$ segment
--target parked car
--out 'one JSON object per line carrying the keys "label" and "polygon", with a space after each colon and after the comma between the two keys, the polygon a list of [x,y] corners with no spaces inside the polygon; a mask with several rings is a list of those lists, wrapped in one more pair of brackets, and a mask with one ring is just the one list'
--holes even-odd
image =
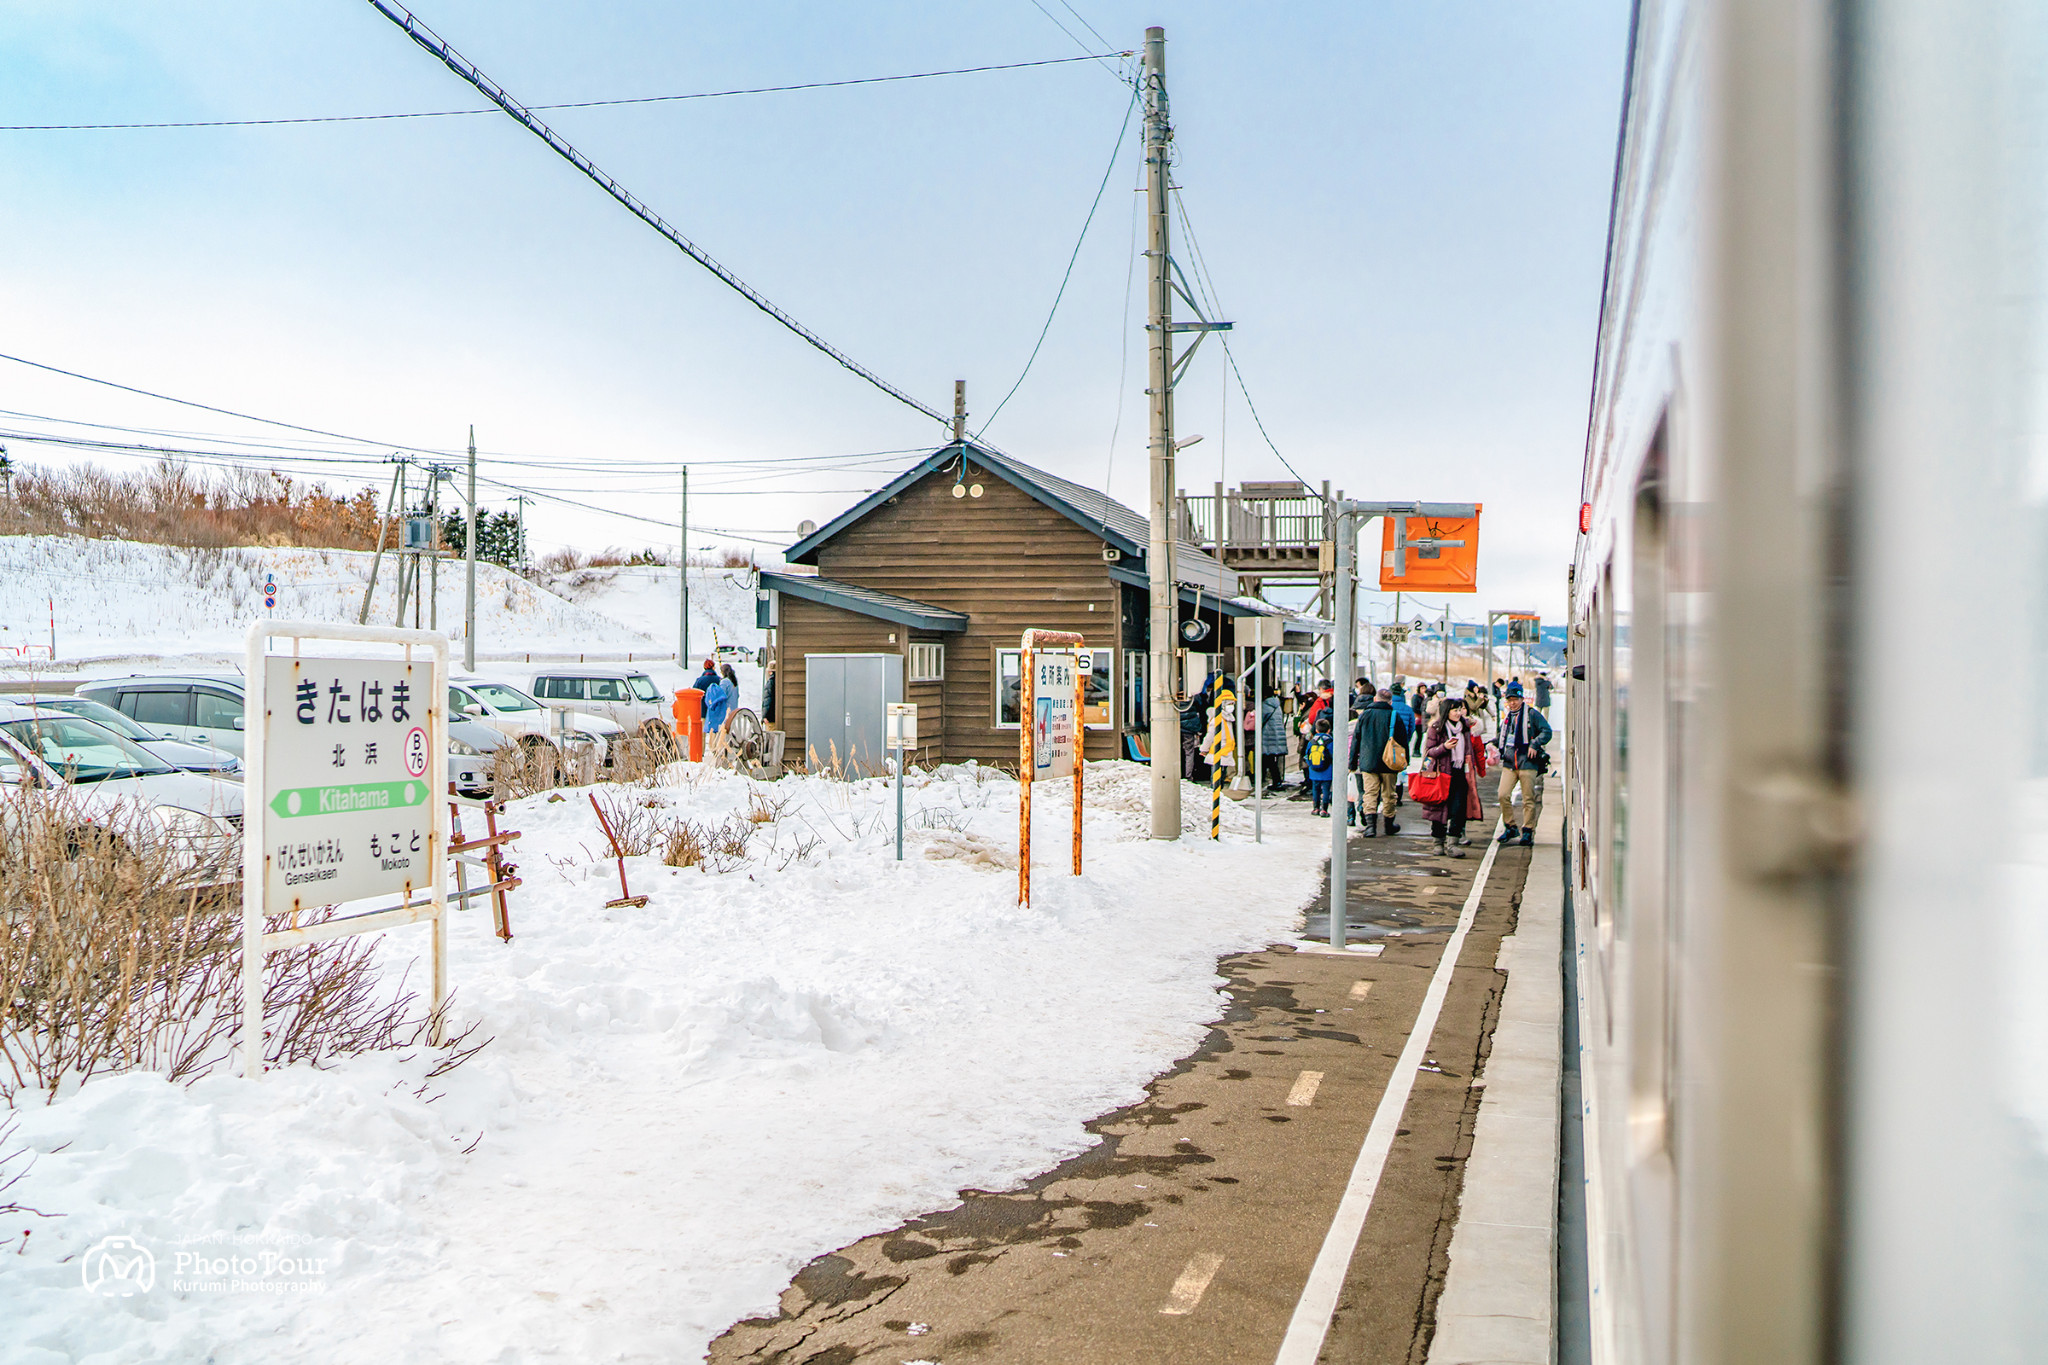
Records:
{"label": "parked car", "polygon": [[227,880],[239,874],[243,789],[238,783],[203,774],[182,771],[107,728],[81,717],[0,701],[0,788],[29,788],[64,793],[71,798],[80,821],[123,838],[143,829],[167,840],[183,865],[203,871],[212,880]]}
{"label": "parked car", "polygon": [[51,710],[80,716],[100,724],[181,770],[207,773],[238,781],[242,770],[241,760],[226,750],[196,745],[157,734],[104,703],[79,696],[19,694],[0,698],[33,709]]}
{"label": "parked car", "polygon": [[448,780],[459,795],[483,800],[493,794],[494,757],[496,750],[514,742],[511,737],[498,730],[474,720],[451,717],[448,727]]}
{"label": "parked car", "polygon": [[534,673],[532,695],[553,707],[573,702],[583,711],[611,720],[629,731],[636,731],[656,740],[673,736],[672,700],[645,672],[600,666],[556,666]]}
{"label": "parked car", "polygon": [[144,728],[168,738],[226,751],[240,757],[244,751],[244,680],[239,674],[193,674],[185,675],[132,675],[126,678],[97,680],[80,685],[76,694],[114,708]]}
{"label": "parked car", "polygon": [[546,705],[512,684],[470,675],[457,675],[450,680],[449,701],[451,718],[463,717],[496,730],[524,744],[566,749],[565,757],[575,761],[587,745],[604,764],[610,764],[613,744],[626,731],[617,723],[604,717]]}

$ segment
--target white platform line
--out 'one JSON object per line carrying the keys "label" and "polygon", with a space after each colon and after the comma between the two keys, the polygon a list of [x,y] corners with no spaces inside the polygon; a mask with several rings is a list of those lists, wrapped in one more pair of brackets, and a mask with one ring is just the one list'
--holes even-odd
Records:
{"label": "white platform line", "polygon": [[1368,980],[1361,980],[1354,983],[1349,992],[1349,998],[1356,1000],[1362,1000],[1366,998],[1373,983]]}
{"label": "white platform line", "polygon": [[1290,1106],[1301,1107],[1312,1105],[1324,1072],[1305,1070],[1300,1073],[1286,1097],[1285,1103]]}
{"label": "white platform line", "polygon": [[1276,1365],[1314,1365],[1320,1355],[1354,1253],[1419,1068],[1425,1057],[1465,940],[1475,920],[1499,844],[1491,837],[1457,924],[1429,984],[1416,1019],[1372,1119],[1343,1196],[1294,1311],[1276,1359]]}
{"label": "white platform line", "polygon": [[1217,1253],[1199,1253],[1191,1259],[1169,1292],[1168,1301],[1158,1312],[1165,1315],[1186,1315],[1195,1311],[1213,1277],[1225,1258]]}

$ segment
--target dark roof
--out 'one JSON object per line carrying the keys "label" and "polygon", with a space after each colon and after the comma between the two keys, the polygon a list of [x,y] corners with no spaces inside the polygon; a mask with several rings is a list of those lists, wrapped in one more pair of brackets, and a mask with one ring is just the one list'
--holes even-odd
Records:
{"label": "dark roof", "polygon": [[793,575],[763,571],[759,575],[760,586],[855,613],[933,632],[954,633],[965,631],[969,621],[968,615],[860,586],[807,575]]}
{"label": "dark roof", "polygon": [[[1129,557],[1144,560],[1150,536],[1147,517],[1100,492],[974,444],[966,443],[967,456],[1027,494],[1094,533]],[[823,544],[923,478],[959,460],[962,446],[954,443],[933,452],[879,490],[786,550],[784,558],[793,563],[810,562]],[[1234,577],[1216,558],[1184,540],[1175,549],[1176,576],[1218,592],[1235,591]]]}

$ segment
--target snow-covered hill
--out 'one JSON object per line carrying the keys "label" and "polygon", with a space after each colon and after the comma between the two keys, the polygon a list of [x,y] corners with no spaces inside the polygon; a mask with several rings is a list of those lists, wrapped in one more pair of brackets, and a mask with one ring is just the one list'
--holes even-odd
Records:
{"label": "snow-covered hill", "polygon": [[[286,548],[192,549],[118,541],[42,536],[0,537],[0,665],[13,672],[30,661],[45,670],[54,602],[55,672],[127,660],[219,666],[240,658],[247,625],[264,611],[261,587],[268,572],[278,580],[277,618],[355,622],[373,557],[366,552]],[[488,563],[478,565],[478,654],[480,661],[568,656],[659,658],[676,650],[676,572],[668,567],[584,570],[536,584]],[[758,646],[751,593],[740,570],[693,570],[693,652],[721,642]],[[420,612],[459,642],[463,629],[463,565],[444,561],[432,611]],[[380,570],[370,620],[393,625],[397,604],[397,565],[388,553]]]}

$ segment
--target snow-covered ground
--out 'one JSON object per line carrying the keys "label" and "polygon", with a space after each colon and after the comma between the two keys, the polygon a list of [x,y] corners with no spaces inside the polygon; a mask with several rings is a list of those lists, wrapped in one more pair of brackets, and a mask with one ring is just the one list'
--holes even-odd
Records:
{"label": "snow-covered ground", "polygon": [[[1033,906],[1015,904],[1016,783],[990,771],[951,766],[910,786],[905,862],[893,861],[892,788],[794,777],[770,784],[691,769],[643,798],[700,819],[737,818],[758,797],[779,804],[743,863],[723,872],[672,869],[650,856],[626,865],[645,908],[606,910],[618,881],[583,793],[519,802],[507,824],[523,830],[510,946],[493,939],[485,911],[458,915],[451,937],[455,1014],[493,1039],[479,1056],[415,1096],[427,1059],[378,1057],[180,1088],[144,1074],[105,1078],[19,1117],[36,1165],[10,1196],[59,1218],[14,1220],[35,1228],[26,1245],[0,1226],[0,1340],[9,1361],[692,1361],[737,1318],[772,1310],[791,1273],[816,1255],[955,1200],[958,1189],[1008,1187],[1089,1146],[1084,1120],[1140,1098],[1145,1081],[1197,1045],[1222,1008],[1215,958],[1289,936],[1320,878],[1329,829],[1298,805],[1269,811],[1263,847],[1250,842],[1250,811],[1229,806],[1223,840],[1148,841],[1143,768],[1104,763],[1089,769],[1086,875],[1067,875],[1067,807],[1057,789],[1038,794]],[[81,1286],[82,1254],[118,1234],[155,1255],[156,1287],[131,1298],[97,1298]],[[260,1278],[308,1287],[270,1292],[216,1288],[178,1267],[177,1256],[249,1257]],[[390,971],[417,949],[417,930],[386,935]],[[1207,820],[1206,793],[1187,788],[1189,832]],[[264,1275],[266,1255],[303,1264]]]}
{"label": "snow-covered ground", "polygon": [[[355,622],[373,558],[368,552],[286,548],[191,549],[120,541],[48,536],[0,536],[0,671],[15,676],[30,668],[48,672],[54,602],[55,673],[142,662],[183,667],[224,667],[240,660],[248,624],[264,613],[261,585],[270,573],[279,585],[276,618]],[[478,565],[478,659],[520,665],[527,657],[672,657],[678,647],[676,570],[662,567],[584,570],[529,582],[493,564]],[[707,654],[713,643],[761,645],[745,570],[692,569],[692,649]],[[461,640],[464,614],[464,566],[444,561],[431,614],[454,641]],[[397,565],[388,553],[380,570],[370,618],[376,624],[396,623]]]}

